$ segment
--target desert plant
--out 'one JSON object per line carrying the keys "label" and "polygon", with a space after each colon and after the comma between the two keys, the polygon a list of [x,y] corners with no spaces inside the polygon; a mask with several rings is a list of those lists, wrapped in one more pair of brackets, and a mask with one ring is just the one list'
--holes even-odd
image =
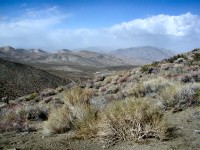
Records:
{"label": "desert plant", "polygon": [[56,90],[49,88],[47,89],[46,89],[40,93],[40,96],[43,97],[51,96],[56,94]]}
{"label": "desert plant", "polygon": [[118,83],[122,83],[128,81],[129,77],[129,75],[125,75],[121,77],[120,77],[117,82]]}
{"label": "desert plant", "polygon": [[92,95],[91,91],[86,89],[82,89],[78,87],[73,87],[73,88],[66,92],[65,95],[65,102],[63,107],[55,109],[53,109],[49,115],[48,119],[44,124],[43,128],[45,133],[59,133],[74,129],[76,133],[78,133],[80,137],[92,136],[93,129],[95,126],[94,121],[95,123],[95,113],[89,104],[89,99]]}
{"label": "desert plant", "polygon": [[68,107],[63,106],[62,108],[53,109],[50,113],[48,117],[48,120],[43,123],[43,129],[45,134],[58,133],[64,132],[70,130],[72,126],[71,125],[72,117],[71,119],[70,111]]}
{"label": "desert plant", "polygon": [[64,101],[67,105],[74,105],[80,103],[84,104],[88,104],[89,102],[89,98],[91,98],[93,93],[92,92],[90,89],[83,89],[79,87],[74,87],[69,90],[67,92],[66,90]]}
{"label": "desert plant", "polygon": [[44,121],[47,120],[47,113],[48,113],[47,109],[42,107],[36,106],[27,106],[25,109],[27,115],[26,116],[27,119],[30,120]]}
{"label": "desert plant", "polygon": [[139,83],[133,84],[132,88],[130,85],[130,88],[128,92],[129,95],[132,95],[136,97],[141,97],[145,96],[149,94],[156,93],[160,91],[164,88],[168,86],[173,83],[171,81],[160,77],[156,77],[158,78],[153,78],[146,81],[140,81]]}
{"label": "desert plant", "polygon": [[166,62],[168,62],[172,63],[179,58],[182,58],[186,60],[188,59],[185,55],[181,54],[177,54],[179,55],[176,55],[168,59],[166,59]]}
{"label": "desert plant", "polygon": [[178,89],[180,89],[182,85],[181,84],[177,82],[178,83],[176,83],[173,85],[167,87],[163,89],[159,92],[160,99],[162,103],[165,107],[166,109],[173,108],[176,104],[175,98],[174,98]]}
{"label": "desert plant", "polygon": [[21,105],[16,105],[14,106],[10,106],[6,108],[5,109],[0,111],[0,132],[7,131],[22,131],[26,130],[28,126],[26,118],[26,114],[27,114],[23,106]]}
{"label": "desert plant", "polygon": [[179,107],[183,108],[191,106],[200,102],[197,101],[197,99],[194,99],[194,96],[196,93],[200,88],[200,84],[196,83],[189,83],[191,84],[187,84],[178,89],[174,97],[176,102],[177,102],[177,107]]}
{"label": "desert plant", "polygon": [[193,57],[194,61],[200,61],[200,53],[194,53]]}
{"label": "desert plant", "polygon": [[88,105],[79,105],[75,107],[74,106],[73,113],[73,117],[72,124],[74,128],[76,135],[77,138],[88,138],[96,136],[98,129],[97,125],[96,127],[98,120],[97,113],[93,108]]}
{"label": "desert plant", "polygon": [[143,65],[140,70],[142,73],[147,72],[145,71],[149,71],[148,70],[150,66],[151,65]]}
{"label": "desert plant", "polygon": [[147,138],[163,138],[167,131],[167,127],[166,123],[162,123],[163,115],[163,113],[145,100],[143,99],[125,99],[127,100],[123,101],[111,103],[106,110],[101,113],[101,116],[99,124],[99,130],[98,135],[106,147],[113,145],[118,142],[132,140],[139,141],[143,140]]}
{"label": "desert plant", "polygon": [[199,99],[195,96],[200,88],[200,84],[196,83],[183,84],[177,83],[172,86],[170,86],[165,89],[160,93],[161,99],[163,102],[163,104],[169,108],[170,108],[174,107],[183,109],[188,107],[191,106],[199,104]]}

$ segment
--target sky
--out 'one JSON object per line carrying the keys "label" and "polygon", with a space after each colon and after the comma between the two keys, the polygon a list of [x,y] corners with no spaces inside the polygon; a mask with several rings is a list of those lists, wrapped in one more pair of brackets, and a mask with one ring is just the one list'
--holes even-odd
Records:
{"label": "sky", "polygon": [[173,50],[179,52],[191,50],[200,47],[200,0],[0,0],[0,46],[11,46],[17,48],[38,48],[49,51],[53,51],[61,49],[75,49],[93,47],[97,47],[108,50],[122,48],[145,46],[153,46]]}

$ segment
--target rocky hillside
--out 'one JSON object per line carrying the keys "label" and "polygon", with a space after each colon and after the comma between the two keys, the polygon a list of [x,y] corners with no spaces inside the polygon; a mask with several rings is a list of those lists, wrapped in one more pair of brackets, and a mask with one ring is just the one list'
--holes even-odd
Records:
{"label": "rocky hillside", "polygon": [[112,52],[111,51],[111,55],[116,56],[118,58],[119,58],[127,63],[132,64],[145,64],[150,63],[154,61],[158,61],[162,60],[166,58],[168,58],[174,55],[174,53],[168,50],[149,46],[144,46],[146,47],[134,47],[123,49],[119,49]]}
{"label": "rocky hillside", "polygon": [[68,84],[71,81],[64,80],[60,78],[45,71],[26,65],[6,60],[0,59],[0,98],[7,96],[11,99],[28,94],[35,92],[38,92],[46,88],[56,88],[56,87]]}

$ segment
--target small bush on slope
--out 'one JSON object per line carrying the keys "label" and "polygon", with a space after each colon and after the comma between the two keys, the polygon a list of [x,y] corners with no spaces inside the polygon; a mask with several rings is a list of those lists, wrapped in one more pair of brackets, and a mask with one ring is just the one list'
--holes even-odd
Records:
{"label": "small bush on slope", "polygon": [[0,112],[0,132],[9,131],[22,131],[28,128],[27,124],[26,116],[27,112],[25,110],[23,105],[16,104],[12,103],[14,104],[9,104],[5,109],[1,109]]}
{"label": "small bush on slope", "polygon": [[168,86],[172,84],[172,82],[166,79],[160,77],[156,78],[150,79],[146,81],[142,81],[138,83],[132,85],[134,86],[130,87],[129,91],[128,92],[129,94],[134,96],[137,97],[143,97],[147,95],[152,93],[156,93],[160,91]]}
{"label": "small bush on slope", "polygon": [[81,89],[81,88],[76,87],[66,92],[65,97],[65,103],[63,107],[58,109],[54,110],[49,114],[48,121],[45,122],[43,128],[44,128],[44,132],[49,133],[59,133],[64,132],[68,130],[75,130],[76,133],[79,134],[79,137],[83,137],[93,136],[93,132],[94,134],[96,132],[96,128],[95,124],[96,118],[95,113],[89,104],[89,97],[91,97],[91,92],[85,89]]}
{"label": "small bush on slope", "polygon": [[67,107],[63,106],[62,108],[58,108],[51,111],[49,115],[48,120],[44,122],[43,127],[45,135],[46,134],[57,133],[61,133],[67,131],[71,129],[71,123],[72,119],[70,114],[70,110]]}
{"label": "small bush on slope", "polygon": [[100,123],[99,128],[100,126],[98,134],[102,141],[105,145],[106,147],[109,146],[113,145],[118,142],[122,141],[133,140],[138,141],[142,140],[146,138],[162,138],[162,136],[166,135],[168,130],[168,126],[166,123],[162,122],[163,120],[163,113],[159,110],[155,108],[149,103],[146,100],[142,99],[126,99],[128,100],[117,102],[111,103],[107,109],[101,113],[101,118],[99,122]]}
{"label": "small bush on slope", "polygon": [[195,105],[200,104],[200,101],[198,97],[195,97],[196,94],[200,88],[200,84],[199,83],[195,83],[183,84],[177,83],[173,85],[168,87],[165,89],[160,93],[161,99],[163,102],[165,106],[170,107],[177,107],[182,109],[191,106]]}
{"label": "small bush on slope", "polygon": [[65,104],[68,105],[75,105],[79,103],[84,104],[88,104],[89,102],[89,98],[93,97],[92,96],[92,91],[88,89],[82,89],[78,87],[73,87],[73,88],[66,92],[65,95]]}

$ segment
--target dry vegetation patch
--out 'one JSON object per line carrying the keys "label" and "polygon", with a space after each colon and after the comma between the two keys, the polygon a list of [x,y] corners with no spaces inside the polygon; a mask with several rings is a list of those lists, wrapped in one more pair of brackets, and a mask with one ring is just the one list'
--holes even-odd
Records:
{"label": "dry vegetation patch", "polygon": [[133,140],[136,141],[141,141],[147,138],[156,138],[160,139],[168,133],[166,133],[168,130],[169,126],[165,123],[163,121],[163,115],[162,111],[157,108],[156,108],[147,101],[143,99],[125,99],[127,100],[123,101],[111,103],[105,111],[101,112],[101,119],[99,123],[100,128],[98,134],[102,141],[105,145],[107,147],[113,145],[118,142],[123,141]]}

